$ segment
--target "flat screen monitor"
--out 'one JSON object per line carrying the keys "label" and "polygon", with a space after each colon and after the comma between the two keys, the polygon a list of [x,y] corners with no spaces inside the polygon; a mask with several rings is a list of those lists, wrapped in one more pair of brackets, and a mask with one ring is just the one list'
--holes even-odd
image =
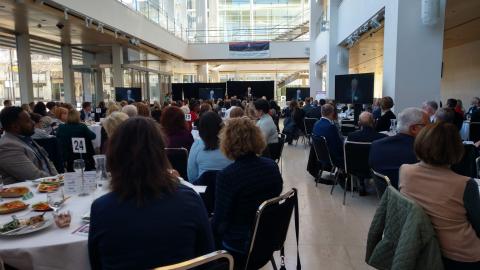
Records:
{"label": "flat screen monitor", "polygon": [[115,90],[115,94],[116,100],[117,102],[126,101],[129,103],[139,102],[142,101],[142,93],[141,88],[132,88],[116,87]]}
{"label": "flat screen monitor", "polygon": [[374,73],[365,73],[361,74],[335,75],[335,101],[339,103],[356,104],[373,104],[374,82]]}
{"label": "flat screen monitor", "polygon": [[310,96],[310,88],[306,87],[287,87],[286,90],[286,100],[288,101],[297,100],[295,101],[305,100],[306,98]]}
{"label": "flat screen monitor", "polygon": [[210,87],[202,87],[198,88],[198,90],[199,95],[198,97],[199,99],[208,100],[216,100],[220,98],[223,99],[225,94],[225,92],[224,88]]}

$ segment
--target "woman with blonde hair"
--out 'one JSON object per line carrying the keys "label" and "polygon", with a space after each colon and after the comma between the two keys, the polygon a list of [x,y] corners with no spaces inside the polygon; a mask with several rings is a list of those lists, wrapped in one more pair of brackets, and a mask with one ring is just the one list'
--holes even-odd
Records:
{"label": "woman with blonde hair", "polygon": [[106,114],[106,116],[108,116],[114,112],[121,111],[121,107],[115,103],[109,103]]}
{"label": "woman with blonde hair", "polygon": [[240,265],[244,262],[250,243],[251,229],[257,209],[262,202],[277,196],[281,193],[283,182],[278,166],[273,160],[259,156],[266,147],[265,139],[262,133],[252,120],[246,117],[229,119],[221,131],[220,136],[220,148],[224,155],[234,162],[218,173],[216,181],[216,196],[212,226],[218,242],[222,244],[222,249],[226,249],[234,255],[236,266]]}
{"label": "woman with blonde hair", "polygon": [[104,119],[102,123],[101,136],[101,151],[102,153],[106,153],[108,145],[109,138],[111,138],[115,132],[118,126],[129,118],[130,117],[126,114],[122,112],[116,111],[111,114]]}

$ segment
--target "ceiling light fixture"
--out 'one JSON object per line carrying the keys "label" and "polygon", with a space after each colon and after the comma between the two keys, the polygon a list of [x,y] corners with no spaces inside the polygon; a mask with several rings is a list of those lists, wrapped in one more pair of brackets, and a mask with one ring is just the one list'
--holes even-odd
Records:
{"label": "ceiling light fixture", "polygon": [[68,20],[69,16],[68,12],[69,10],[70,9],[66,8],[64,10],[64,19],[67,20]]}

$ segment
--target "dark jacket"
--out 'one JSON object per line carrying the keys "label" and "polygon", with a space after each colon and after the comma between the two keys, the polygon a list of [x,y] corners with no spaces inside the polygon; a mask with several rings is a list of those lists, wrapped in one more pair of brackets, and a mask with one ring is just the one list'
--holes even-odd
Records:
{"label": "dark jacket", "polygon": [[421,207],[411,200],[405,197],[390,186],[384,195],[376,212],[370,227],[367,240],[366,261],[367,263],[377,269],[407,270],[422,269],[430,269],[443,270],[442,256],[432,223]]}
{"label": "dark jacket", "polygon": [[90,261],[92,269],[150,269],[155,267],[169,265],[197,257],[213,251],[214,247],[213,237],[205,208],[199,196],[191,189],[180,184],[178,188],[173,194],[150,200],[144,205],[139,207],[134,200],[121,200],[114,192],[104,195],[93,202],[91,209],[91,218],[88,245]]}
{"label": "dark jacket", "polygon": [[233,163],[218,173],[216,183],[216,189],[214,215],[212,222],[212,226],[217,239],[227,249],[242,253],[246,253],[250,243],[251,232],[256,212],[261,203],[277,196],[281,194],[283,182],[278,166],[273,160],[257,156],[252,153],[243,157],[239,158]]}
{"label": "dark jacket", "polygon": [[348,141],[359,142],[371,142],[387,137],[387,135],[380,133],[376,132],[372,127],[362,127],[360,130],[353,132],[349,134],[347,139]]}
{"label": "dark jacket", "polygon": [[321,106],[316,106],[318,107],[315,107],[306,113],[306,117],[311,118],[315,118],[320,119],[321,117]]}
{"label": "dark jacket", "polygon": [[318,138],[322,136],[326,138],[327,144],[332,161],[334,165],[340,168],[344,167],[343,143],[343,139],[340,136],[339,131],[335,125],[326,118],[322,118],[316,122],[313,129],[313,136]]}
{"label": "dark jacket", "polygon": [[414,142],[414,137],[399,132],[397,135],[381,139],[373,142],[370,150],[369,163],[372,169],[389,177],[393,186],[398,189],[399,167],[404,164],[413,164],[418,162],[417,158],[414,152],[413,146]]}
{"label": "dark jacket", "polygon": [[189,152],[194,140],[194,139],[190,131],[186,130],[179,130],[174,132],[166,134],[167,138],[167,148],[186,148]]}
{"label": "dark jacket", "polygon": [[92,170],[95,168],[93,158],[95,152],[92,144],[92,140],[96,139],[96,134],[89,129],[86,125],[81,123],[75,124],[68,124],[62,124],[58,127],[57,132],[57,137],[59,141],[63,151],[63,156],[67,163],[67,171],[72,172],[73,170],[73,160],[80,158],[80,154],[73,154],[72,147],[72,138],[84,138],[85,140],[87,153],[82,156],[85,161],[86,170]]}
{"label": "dark jacket", "polygon": [[472,112],[471,119],[470,118],[471,122],[480,122],[480,109],[477,109],[473,114]]}
{"label": "dark jacket", "polygon": [[376,126],[376,128],[375,128],[377,132],[385,131],[389,131],[390,130],[391,122],[392,119],[396,119],[396,118],[395,114],[391,111],[387,111],[387,112],[377,119]]}

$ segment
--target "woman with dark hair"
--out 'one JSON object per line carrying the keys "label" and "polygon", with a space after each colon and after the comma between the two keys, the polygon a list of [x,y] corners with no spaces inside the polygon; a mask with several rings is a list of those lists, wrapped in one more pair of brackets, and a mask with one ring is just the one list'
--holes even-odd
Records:
{"label": "woman with dark hair", "polygon": [[269,104],[266,100],[262,99],[257,99],[259,100],[254,101],[254,106],[256,111],[257,119],[258,117],[257,125],[260,129],[264,135],[266,140],[267,144],[278,143],[278,135],[277,128],[272,118],[269,114],[270,108]]}
{"label": "woman with dark hair", "polygon": [[39,127],[49,134],[51,134],[53,130],[52,126],[52,122],[53,122],[52,118],[48,116],[47,109],[46,105],[42,102],[39,102],[34,106],[33,113],[39,114],[41,117]]}
{"label": "woman with dark hair", "polygon": [[95,200],[91,208],[91,218],[88,245],[91,269],[150,269],[160,266],[173,264],[206,254],[214,250],[212,233],[205,208],[199,196],[191,189],[181,184],[173,174],[167,157],[160,127],[151,118],[135,117],[121,124],[111,138],[107,154],[107,166],[112,175],[111,192]]}
{"label": "woman with dark hair", "polygon": [[283,182],[278,166],[273,160],[259,156],[266,147],[265,139],[260,129],[247,117],[229,119],[220,134],[220,148],[225,156],[235,161],[217,174],[214,213],[212,223],[217,242],[221,243],[222,249],[226,249],[234,255],[236,268],[243,262],[248,251],[255,214],[260,204],[266,200],[276,197],[281,193]]}
{"label": "woman with dark hair", "polygon": [[189,151],[194,141],[193,137],[191,133],[188,129],[187,123],[185,120],[185,115],[182,110],[178,107],[174,106],[170,106],[165,108],[162,112],[160,120],[160,123],[167,138],[167,148],[185,148]]}
{"label": "woman with dark hair", "polygon": [[206,171],[214,171],[221,170],[230,164],[232,161],[228,160],[219,150],[219,140],[218,135],[223,126],[222,120],[216,112],[205,112],[200,119],[198,128],[200,137],[202,139],[195,140],[190,151],[188,161],[188,177],[189,181],[194,182]]}
{"label": "woman with dark hair", "polygon": [[395,114],[390,110],[394,107],[394,102],[392,98],[388,96],[386,96],[381,99],[380,104],[381,110],[381,114],[380,118],[376,119],[376,126],[375,128],[377,132],[388,131],[390,130],[391,122],[391,120],[396,119],[396,118]]}
{"label": "woman with dark hair", "polygon": [[480,200],[478,184],[474,179],[457,174],[450,169],[451,165],[460,162],[464,153],[464,148],[458,130],[452,123],[440,122],[423,128],[417,136],[414,145],[415,154],[421,161],[416,164],[401,165],[399,176],[400,192],[413,200],[421,206],[429,217],[435,230],[443,257],[445,270],[480,269]]}

